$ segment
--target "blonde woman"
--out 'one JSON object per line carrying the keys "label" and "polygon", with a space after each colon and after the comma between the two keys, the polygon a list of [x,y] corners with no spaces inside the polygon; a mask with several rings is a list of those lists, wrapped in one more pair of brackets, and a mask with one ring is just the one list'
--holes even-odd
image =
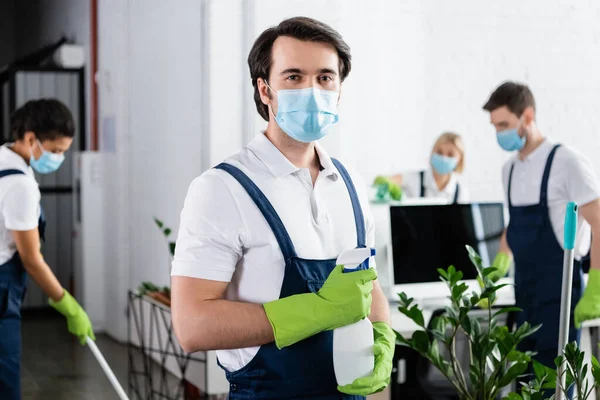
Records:
{"label": "blonde woman", "polygon": [[445,200],[449,203],[465,203],[469,201],[469,195],[465,186],[459,183],[458,175],[464,171],[465,155],[463,141],[459,134],[448,132],[438,137],[433,147],[430,158],[430,168],[426,170],[410,172],[389,177],[389,181],[401,187],[403,196],[409,198],[432,198]]}

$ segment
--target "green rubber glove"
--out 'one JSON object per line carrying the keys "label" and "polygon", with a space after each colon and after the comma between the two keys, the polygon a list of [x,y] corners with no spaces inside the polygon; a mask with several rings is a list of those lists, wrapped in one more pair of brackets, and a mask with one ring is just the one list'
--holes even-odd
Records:
{"label": "green rubber glove", "polygon": [[87,336],[95,340],[95,337],[91,322],[87,314],[75,299],[70,294],[67,290],[64,290],[64,296],[57,302],[56,302],[49,298],[49,304],[64,316],[66,317],[69,332],[79,338],[81,344],[85,345]]}
{"label": "green rubber glove", "polygon": [[380,176],[382,175],[376,177],[373,183],[375,185],[386,185],[390,183],[388,179],[384,176]]}
{"label": "green rubber glove", "polygon": [[[389,193],[391,199],[396,201],[400,201],[402,196],[402,191],[401,187],[396,184],[391,182],[387,177],[383,176],[377,176],[374,181],[373,185],[377,186],[383,191]],[[384,197],[378,193],[378,197]]]}
{"label": "green rubber glove", "polygon": [[402,196],[402,190],[397,184],[391,183],[389,185],[389,190],[390,196],[393,200],[398,201],[400,201]]}
{"label": "green rubber glove", "polygon": [[576,327],[579,328],[584,321],[600,318],[600,270],[596,269],[590,269],[588,276],[588,282],[584,294],[576,306],[574,313],[574,322]]}
{"label": "green rubber glove", "polygon": [[357,379],[351,384],[343,386],[338,386],[338,391],[346,394],[355,395],[366,396],[383,391],[389,385],[392,371],[396,337],[395,333],[387,323],[383,322],[373,322],[374,340],[374,349],[375,361],[373,373],[369,376]]}
{"label": "green rubber glove", "polygon": [[265,311],[273,329],[276,344],[279,349],[291,345],[323,331],[337,328],[354,323],[366,317],[370,312],[371,300],[371,292],[373,288],[373,282],[377,277],[377,273],[373,268],[349,273],[343,273],[343,266],[339,265],[332,271],[320,290],[316,293],[306,293],[287,297],[264,304]]}
{"label": "green rubber glove", "polygon": [[497,270],[488,275],[488,278],[495,282],[502,278],[507,274],[511,264],[511,257],[507,254],[502,252],[498,252],[491,266]]}
{"label": "green rubber glove", "polygon": [[[491,266],[497,269],[488,275],[488,278],[494,282],[496,282],[507,274],[511,264],[511,257],[505,253],[499,252],[496,256]],[[478,304],[479,307],[487,309],[490,308],[489,299],[482,299]],[[482,279],[478,275],[477,280],[482,290],[484,288],[484,284]]]}

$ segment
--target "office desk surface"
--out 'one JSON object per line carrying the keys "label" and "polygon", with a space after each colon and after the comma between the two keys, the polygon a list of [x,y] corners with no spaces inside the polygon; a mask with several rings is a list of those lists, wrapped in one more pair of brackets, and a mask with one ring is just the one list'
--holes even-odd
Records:
{"label": "office desk surface", "polygon": [[[434,282],[436,283],[396,286],[397,292],[404,292],[409,297],[413,297],[423,311],[425,323],[427,324],[435,310],[450,305],[450,300],[448,299],[449,291],[445,283],[441,282]],[[414,331],[422,329],[398,310],[398,305],[397,298],[396,295],[390,303],[392,328],[406,337],[411,337]],[[509,306],[514,305],[514,290],[513,286],[506,286],[498,291],[496,305]],[[594,320],[583,322],[583,328],[600,327],[600,319]],[[465,281],[469,287],[469,292],[474,291],[480,291],[477,281]],[[512,285],[512,279],[506,278],[499,281],[499,284],[507,283]]]}

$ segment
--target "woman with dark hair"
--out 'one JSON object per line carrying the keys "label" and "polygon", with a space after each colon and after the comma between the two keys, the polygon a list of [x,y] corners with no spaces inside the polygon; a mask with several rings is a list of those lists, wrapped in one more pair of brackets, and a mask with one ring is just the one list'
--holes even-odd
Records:
{"label": "woman with dark hair", "polygon": [[71,146],[75,129],[71,113],[65,105],[53,98],[30,101],[15,111],[11,118],[10,127],[14,142],[0,146],[0,398],[7,400],[20,399],[20,360],[21,356],[20,309],[26,290],[27,274],[38,285],[49,298],[49,304],[66,317],[69,331],[84,344],[87,337],[94,338],[92,326],[88,316],[79,304],[61,285],[41,254],[39,241],[44,239],[45,221],[40,202],[41,195],[33,171],[44,175],[58,170],[64,159],[64,154]]}

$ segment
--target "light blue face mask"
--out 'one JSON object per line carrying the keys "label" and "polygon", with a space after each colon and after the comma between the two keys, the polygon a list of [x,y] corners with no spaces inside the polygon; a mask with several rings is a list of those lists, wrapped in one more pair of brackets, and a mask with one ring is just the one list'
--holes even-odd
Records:
{"label": "light blue face mask", "polygon": [[38,140],[37,144],[42,153],[39,159],[36,160],[31,151],[30,158],[30,166],[36,171],[41,174],[46,174],[54,172],[60,167],[64,160],[64,154],[53,153],[46,151]]}
{"label": "light blue face mask", "polygon": [[518,133],[518,128],[512,128],[497,133],[497,141],[501,148],[507,151],[516,151],[520,150],[525,146],[526,140],[526,136],[521,137]]}
{"label": "light blue face mask", "polygon": [[270,90],[277,94],[277,116],[273,115],[279,127],[288,135],[295,140],[306,143],[312,142],[323,138],[331,127],[338,122],[339,118],[338,114],[337,105],[339,96],[338,92],[322,90],[314,88],[275,91],[267,84]]}
{"label": "light blue face mask", "polygon": [[438,174],[445,175],[450,173],[454,171],[458,163],[458,157],[449,157],[441,155],[437,153],[434,153],[431,158],[431,164],[433,168]]}

